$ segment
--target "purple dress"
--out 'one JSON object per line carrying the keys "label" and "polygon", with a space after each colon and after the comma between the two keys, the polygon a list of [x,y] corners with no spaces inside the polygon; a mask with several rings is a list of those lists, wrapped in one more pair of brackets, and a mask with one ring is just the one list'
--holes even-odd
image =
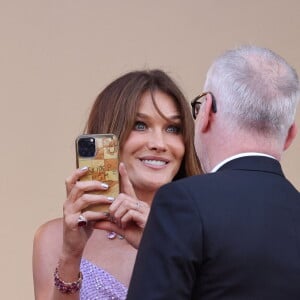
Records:
{"label": "purple dress", "polygon": [[118,281],[111,275],[86,259],[82,259],[80,268],[83,275],[83,279],[82,286],[80,292],[80,299],[83,300],[125,300],[126,298],[128,288],[124,285]]}

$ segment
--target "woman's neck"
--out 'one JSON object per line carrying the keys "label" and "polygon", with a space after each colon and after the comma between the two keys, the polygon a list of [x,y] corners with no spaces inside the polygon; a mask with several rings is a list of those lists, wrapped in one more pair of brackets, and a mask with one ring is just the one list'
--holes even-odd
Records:
{"label": "woman's neck", "polygon": [[145,202],[151,206],[154,196],[156,191],[150,192],[151,191],[139,190],[135,190],[136,195],[138,199],[144,202]]}

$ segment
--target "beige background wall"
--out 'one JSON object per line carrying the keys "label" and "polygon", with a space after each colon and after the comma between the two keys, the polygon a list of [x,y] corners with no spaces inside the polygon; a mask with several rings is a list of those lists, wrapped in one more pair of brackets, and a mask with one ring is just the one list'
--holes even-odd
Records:
{"label": "beige background wall", "polygon": [[[300,5],[298,0],[216,0],[190,1],[168,0],[153,1],[133,0],[124,1],[84,0],[30,0],[24,1],[0,0],[0,95],[1,107],[0,112],[1,174],[0,187],[1,211],[0,224],[1,256],[1,299],[33,299],[31,264],[32,241],[34,232],[42,222],[61,215],[61,208],[65,197],[64,180],[74,168],[74,138],[81,132],[91,104],[99,91],[114,78],[127,71],[142,68],[163,68],[176,79],[187,96],[191,98],[201,91],[205,72],[214,57],[226,49],[245,43],[250,43],[271,48],[283,56],[300,72],[299,12]],[[286,174],[300,190],[299,161],[300,137],[285,154],[283,165]],[[300,119],[298,112],[297,121],[299,127]]]}

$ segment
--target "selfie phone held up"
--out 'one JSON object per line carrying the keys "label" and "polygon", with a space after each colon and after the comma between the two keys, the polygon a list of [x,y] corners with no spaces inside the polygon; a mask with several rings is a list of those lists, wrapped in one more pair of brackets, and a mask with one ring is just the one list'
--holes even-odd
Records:
{"label": "selfie phone held up", "polygon": [[[97,191],[92,193],[101,194],[108,197],[112,197],[116,198],[119,193],[119,174],[118,170],[119,162],[119,146],[117,137],[113,134],[89,134],[85,135],[80,135],[76,140],[76,162],[77,168],[88,167],[88,173],[79,179],[82,181],[85,180],[97,180],[107,184],[110,187],[106,190]],[[101,211],[108,212],[108,208],[110,204],[98,204],[87,207],[85,210]]]}

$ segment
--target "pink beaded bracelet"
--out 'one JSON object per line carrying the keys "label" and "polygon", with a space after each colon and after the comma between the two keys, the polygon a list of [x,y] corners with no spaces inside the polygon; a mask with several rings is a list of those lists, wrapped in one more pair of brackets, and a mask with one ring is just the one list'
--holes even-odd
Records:
{"label": "pink beaded bracelet", "polygon": [[80,290],[82,283],[83,277],[81,272],[79,272],[78,279],[77,281],[73,282],[66,282],[61,279],[60,278],[58,272],[58,267],[56,267],[54,274],[54,283],[57,289],[62,293],[67,294],[71,294],[75,293]]}

